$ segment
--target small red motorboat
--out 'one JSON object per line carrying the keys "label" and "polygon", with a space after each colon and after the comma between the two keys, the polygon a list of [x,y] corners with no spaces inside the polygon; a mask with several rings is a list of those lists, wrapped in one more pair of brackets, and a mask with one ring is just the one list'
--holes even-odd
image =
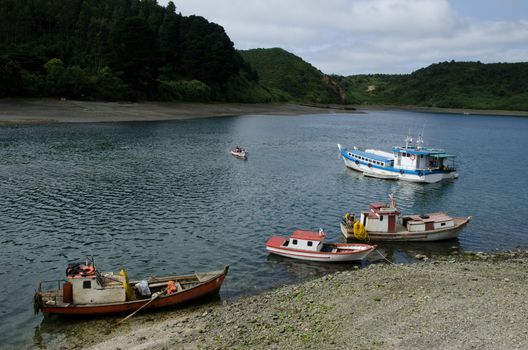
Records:
{"label": "small red motorboat", "polygon": [[[214,294],[218,292],[228,272],[228,265],[223,270],[179,276],[149,277],[139,281],[129,281],[126,273],[123,269],[119,274],[99,272],[91,261],[84,263],[70,264],[66,272],[66,280],[45,281],[41,282],[34,296],[34,313],[41,311],[46,314],[81,315],[100,315],[124,313],[129,313],[140,309],[169,307]],[[43,290],[43,284],[54,282],[59,287],[54,290]]]}
{"label": "small red motorboat", "polygon": [[362,260],[374,250],[378,246],[374,245],[357,243],[323,243],[327,235],[321,230],[318,232],[299,230],[295,230],[289,238],[274,236],[269,239],[266,244],[266,249],[271,253],[291,258],[311,261],[334,262],[339,262],[358,261]]}

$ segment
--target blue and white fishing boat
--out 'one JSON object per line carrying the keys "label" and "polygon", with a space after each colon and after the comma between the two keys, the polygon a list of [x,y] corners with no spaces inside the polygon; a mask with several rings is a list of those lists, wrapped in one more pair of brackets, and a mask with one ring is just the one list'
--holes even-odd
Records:
{"label": "blue and white fishing boat", "polygon": [[341,155],[347,167],[357,171],[363,172],[364,176],[395,180],[402,180],[414,182],[434,183],[447,179],[454,179],[458,177],[454,163],[455,155],[447,154],[444,150],[425,147],[423,147],[423,140],[420,135],[414,144],[412,138],[408,136],[405,140],[405,146],[399,146],[393,147],[392,153],[374,149],[368,149],[362,150],[356,147],[352,149],[345,149],[338,143],[338,147]]}

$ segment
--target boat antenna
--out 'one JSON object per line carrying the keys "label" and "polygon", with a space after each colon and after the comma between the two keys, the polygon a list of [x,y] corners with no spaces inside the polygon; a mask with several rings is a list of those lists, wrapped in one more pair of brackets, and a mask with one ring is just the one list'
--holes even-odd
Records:
{"label": "boat antenna", "polygon": [[410,129],[409,127],[408,133],[405,139],[405,148],[407,149],[410,143],[412,143],[412,137],[410,135]]}
{"label": "boat antenna", "polygon": [[417,143],[417,148],[421,148],[423,146],[424,142],[423,135],[424,137],[425,129],[425,122],[420,135],[419,133],[418,139],[416,143]]}

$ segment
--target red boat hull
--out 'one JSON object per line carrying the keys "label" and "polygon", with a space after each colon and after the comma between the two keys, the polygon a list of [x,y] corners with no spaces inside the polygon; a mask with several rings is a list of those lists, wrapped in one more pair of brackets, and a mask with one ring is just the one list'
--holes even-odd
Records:
{"label": "red boat hull", "polygon": [[140,308],[147,303],[151,303],[143,309],[152,309],[167,308],[181,304],[210,295],[216,294],[222,285],[227,273],[227,267],[223,272],[207,281],[194,287],[173,294],[161,296],[155,300],[147,299],[117,303],[86,305],[52,306],[42,305],[40,309],[43,313],[48,314],[77,315],[103,315],[129,313],[134,311]]}

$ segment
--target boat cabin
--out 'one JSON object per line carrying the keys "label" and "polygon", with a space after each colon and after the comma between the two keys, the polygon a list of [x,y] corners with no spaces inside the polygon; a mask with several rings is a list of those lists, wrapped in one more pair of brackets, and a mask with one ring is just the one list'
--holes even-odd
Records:
{"label": "boat cabin", "polygon": [[451,228],[455,226],[454,219],[444,213],[433,213],[425,215],[410,215],[401,217],[402,225],[410,232],[420,232],[440,229],[447,228]]}
{"label": "boat cabin", "polygon": [[420,135],[414,146],[413,144],[413,139],[408,136],[405,141],[405,146],[393,147],[394,165],[395,169],[410,170],[454,170],[454,166],[448,166],[448,160],[456,158],[455,155],[446,154],[444,150],[425,147],[423,147],[424,141]]}
{"label": "boat cabin", "polygon": [[93,304],[102,303],[123,302],[127,300],[127,295],[125,285],[129,283],[126,275],[114,275],[112,272],[101,275],[93,265],[87,265],[77,264],[74,266],[69,266],[66,273],[67,280],[63,286],[63,294],[64,302],[76,304]]}
{"label": "boat cabin", "polygon": [[398,232],[398,226],[402,230],[406,230],[410,232],[422,232],[455,227],[455,223],[453,218],[444,213],[433,213],[425,215],[412,215],[400,216],[400,212],[396,205],[396,201],[392,199],[390,205],[380,202],[374,203],[370,205],[369,210],[361,213],[360,220],[367,232],[394,233]]}
{"label": "boat cabin", "polygon": [[317,232],[301,230],[297,230],[292,233],[289,239],[285,240],[285,242],[281,245],[284,247],[288,247],[294,249],[306,250],[311,251],[321,251],[323,247],[323,242],[327,235],[322,231]]}
{"label": "boat cabin", "polygon": [[393,148],[395,168],[409,170],[428,170],[430,171],[435,169],[446,170],[454,167],[448,165],[448,159],[454,158],[456,156],[447,154],[440,150],[428,149],[423,148],[421,149],[417,149],[413,147],[408,148],[398,147]]}
{"label": "boat cabin", "polygon": [[388,206],[382,202],[377,202],[370,205],[369,210],[361,213],[360,220],[364,227],[367,232],[388,232],[392,233],[396,232],[397,219],[400,214],[400,212],[396,206]]}
{"label": "boat cabin", "polygon": [[393,167],[394,163],[392,155],[385,152],[373,150],[367,150],[363,151],[356,149],[347,153],[350,158],[358,164],[365,164],[370,167],[376,167],[380,168]]}

